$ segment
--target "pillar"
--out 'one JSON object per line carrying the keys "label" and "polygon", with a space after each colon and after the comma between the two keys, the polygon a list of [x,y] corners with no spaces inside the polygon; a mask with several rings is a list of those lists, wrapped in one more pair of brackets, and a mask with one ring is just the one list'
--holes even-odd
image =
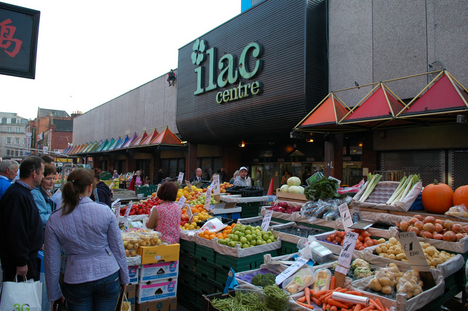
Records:
{"label": "pillar", "polygon": [[188,151],[187,149],[186,160],[185,178],[188,180],[193,177],[195,176],[195,170],[197,167],[197,144],[195,144],[188,142],[187,145]]}

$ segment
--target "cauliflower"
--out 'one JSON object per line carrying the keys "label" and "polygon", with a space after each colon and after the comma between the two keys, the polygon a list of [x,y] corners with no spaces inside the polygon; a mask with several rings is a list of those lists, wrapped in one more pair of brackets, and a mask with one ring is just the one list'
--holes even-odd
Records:
{"label": "cauliflower", "polygon": [[355,259],[352,263],[352,265],[351,265],[353,269],[361,268],[365,268],[369,269],[370,267],[369,263],[362,259]]}
{"label": "cauliflower", "polygon": [[359,267],[354,270],[354,277],[358,279],[364,278],[369,276],[373,275],[373,272],[368,268],[359,268]]}

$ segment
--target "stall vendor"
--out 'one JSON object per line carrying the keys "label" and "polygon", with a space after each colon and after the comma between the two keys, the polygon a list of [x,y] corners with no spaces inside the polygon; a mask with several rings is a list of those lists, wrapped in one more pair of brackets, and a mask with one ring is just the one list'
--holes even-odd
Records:
{"label": "stall vendor", "polygon": [[248,169],[244,166],[239,169],[239,174],[234,181],[233,185],[236,186],[244,186],[244,187],[248,186],[247,179]]}

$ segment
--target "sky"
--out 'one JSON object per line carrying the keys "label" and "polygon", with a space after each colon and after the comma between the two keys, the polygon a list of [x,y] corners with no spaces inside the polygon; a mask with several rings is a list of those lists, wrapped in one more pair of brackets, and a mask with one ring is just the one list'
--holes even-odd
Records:
{"label": "sky", "polygon": [[133,1],[85,0],[76,1],[66,0],[0,0],[2,2],[37,10],[41,12],[40,18],[35,80],[4,75],[0,75],[0,112],[15,112],[21,117],[33,119],[37,116],[38,107],[50,109],[65,110],[70,114],[76,111],[86,112],[150,81],[178,67],[178,49],[239,14],[241,10],[241,0],[137,0]]}

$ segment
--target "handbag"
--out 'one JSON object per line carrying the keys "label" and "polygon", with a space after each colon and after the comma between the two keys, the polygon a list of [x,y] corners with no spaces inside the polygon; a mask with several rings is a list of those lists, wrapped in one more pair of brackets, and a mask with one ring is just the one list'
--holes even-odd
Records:
{"label": "handbag", "polygon": [[131,311],[131,304],[128,300],[126,296],[126,292],[121,289],[120,293],[115,309],[115,311]]}
{"label": "handbag", "polygon": [[1,297],[0,307],[0,311],[41,311],[42,307],[42,284],[38,281],[28,280],[24,277],[24,282],[17,282],[17,276],[15,276],[14,282],[3,282],[3,287]]}

